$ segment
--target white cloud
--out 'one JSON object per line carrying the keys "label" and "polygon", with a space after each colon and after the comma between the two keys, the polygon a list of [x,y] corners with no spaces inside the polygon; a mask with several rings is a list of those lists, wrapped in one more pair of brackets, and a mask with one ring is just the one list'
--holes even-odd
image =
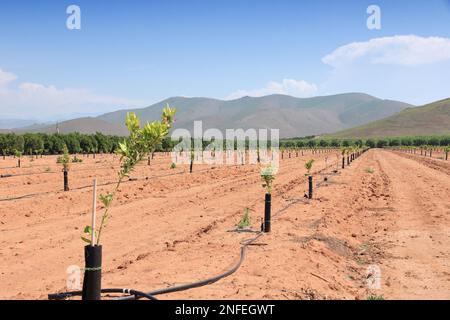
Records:
{"label": "white cloud", "polygon": [[59,117],[69,116],[73,114],[96,114],[109,111],[113,108],[122,107],[130,107],[141,106],[143,103],[139,101],[130,100],[108,95],[100,95],[84,89],[76,89],[68,88],[60,89],[51,85],[48,86],[40,84],[27,82],[23,82],[14,87],[7,85],[18,78],[16,75],[0,70],[0,117],[44,119],[48,119],[56,116]]}
{"label": "white cloud", "polygon": [[439,37],[422,37],[414,35],[398,35],[390,37],[375,38],[365,42],[356,42],[345,45],[338,48],[331,53],[323,57],[322,61],[334,67],[344,66],[367,58],[369,63],[374,64],[409,66],[415,66],[435,63],[450,60],[450,39]]}
{"label": "white cloud", "polygon": [[1,69],[0,70],[0,88],[4,87],[5,86],[9,83],[17,79],[17,76],[14,74],[6,72]]}
{"label": "white cloud", "polygon": [[315,94],[319,90],[315,84],[309,83],[303,80],[283,79],[282,82],[271,81],[263,88],[251,90],[239,90],[232,93],[227,97],[228,100],[237,99],[245,96],[258,97],[274,94],[284,94],[299,97],[309,97]]}

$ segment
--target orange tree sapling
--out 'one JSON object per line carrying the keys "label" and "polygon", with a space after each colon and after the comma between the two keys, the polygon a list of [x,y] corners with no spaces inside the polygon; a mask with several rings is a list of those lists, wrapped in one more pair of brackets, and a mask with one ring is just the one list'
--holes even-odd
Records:
{"label": "orange tree sapling", "polygon": [[149,123],[141,128],[140,122],[135,113],[131,112],[126,115],[126,125],[130,134],[129,138],[119,143],[119,147],[116,152],[120,157],[121,167],[118,173],[118,181],[112,192],[99,195],[100,200],[104,206],[104,210],[98,230],[94,230],[88,225],[84,230],[85,235],[81,239],[92,245],[90,240],[93,232],[95,232],[97,241],[96,245],[100,244],[102,232],[107,223],[112,202],[123,180],[128,177],[138,163],[147,156],[153,153],[158,145],[162,143],[163,139],[167,136],[174,121],[176,110],[168,105],[162,110],[162,120]]}

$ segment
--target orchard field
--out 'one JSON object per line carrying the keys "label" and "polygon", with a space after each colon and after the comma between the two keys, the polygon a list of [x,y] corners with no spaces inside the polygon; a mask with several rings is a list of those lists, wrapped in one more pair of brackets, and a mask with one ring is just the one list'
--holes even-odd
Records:
{"label": "orchard field", "polygon": [[[450,299],[450,163],[440,153],[427,157],[399,150],[370,149],[343,169],[341,150],[319,153],[286,151],[275,179],[272,194],[272,230],[260,237],[248,247],[244,261],[235,273],[213,284],[191,290],[158,296],[162,299],[363,299],[373,298],[396,299]],[[103,239],[103,271],[102,286],[106,288],[134,288],[144,292],[205,279],[229,270],[239,260],[241,243],[254,235],[248,232],[233,232],[245,209],[249,208],[252,230],[259,231],[264,211],[264,196],[259,169],[254,165],[216,166],[195,164],[193,172],[189,174],[189,165],[178,165],[172,169],[170,154],[157,153],[148,166],[147,161],[140,163],[127,181],[120,186]],[[70,191],[64,193],[62,173],[55,156],[45,156],[32,160],[22,156],[20,169],[16,167],[17,159],[9,156],[0,161],[0,299],[46,299],[49,293],[66,291],[67,268],[71,265],[83,265],[83,243],[80,238],[84,227],[90,221],[93,177],[98,179],[98,192],[107,192],[118,178],[119,158],[113,155],[98,155],[94,158],[79,155],[83,162],[71,164],[69,175]],[[305,198],[308,188],[305,165],[309,159],[316,159],[312,169],[314,181],[314,194],[312,200]],[[380,286],[367,285],[379,280]],[[379,274],[373,275],[374,267],[379,269]]]}

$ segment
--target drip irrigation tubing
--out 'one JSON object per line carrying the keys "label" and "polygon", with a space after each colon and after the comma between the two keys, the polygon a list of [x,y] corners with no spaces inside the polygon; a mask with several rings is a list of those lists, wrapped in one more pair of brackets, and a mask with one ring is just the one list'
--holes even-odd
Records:
{"label": "drip irrigation tubing", "polygon": [[[98,170],[116,170],[120,168],[120,165],[113,164],[107,163],[98,163],[101,165],[94,167],[94,166],[87,168],[86,167],[77,169],[76,170],[72,169],[71,168],[70,172],[80,172],[93,170],[97,171]],[[2,176],[0,176],[2,178],[6,178],[24,176],[29,176],[43,174],[56,174],[60,172],[61,171],[46,171],[42,172],[23,173],[19,174],[9,174]],[[149,166],[145,164],[139,164],[135,166],[138,167],[147,167]],[[9,169],[18,169],[18,167],[12,167]],[[32,167],[23,167],[23,169],[29,169]],[[115,166],[113,167],[110,166]]]}
{"label": "drip irrigation tubing", "polygon": [[[184,291],[208,285],[212,284],[235,273],[240,267],[245,259],[246,255],[246,251],[249,245],[250,245],[262,236],[264,234],[260,231],[256,236],[250,239],[245,240],[242,244],[240,251],[240,257],[238,262],[229,270],[221,274],[208,279],[195,282],[187,284],[170,287],[156,290],[149,292],[148,294],[153,296],[172,293],[177,292]],[[132,300],[139,299],[139,296],[132,295],[130,296],[117,298],[116,300]]]}
{"label": "drip irrigation tubing", "polygon": [[[143,292],[131,289],[119,288],[113,288],[111,289],[103,289],[102,288],[101,293],[111,294],[112,293],[122,294],[126,294],[141,298],[145,298],[151,300],[157,300],[154,296]],[[71,292],[49,294],[48,297],[49,300],[65,300],[73,297],[80,296],[82,295],[82,291],[73,291]]]}
{"label": "drip irrigation tubing", "polygon": [[[59,191],[47,191],[44,192],[28,194],[20,196],[4,198],[0,198],[0,202],[4,202],[24,199],[33,197],[38,196],[51,194],[61,192]],[[139,181],[145,181],[172,176],[184,174],[186,172],[182,172],[172,173],[163,175],[159,175],[147,177],[136,178],[132,177],[128,180],[122,182],[122,184]],[[92,187],[92,185],[88,185],[80,187],[72,188],[71,187],[71,191],[87,189]],[[117,183],[117,181],[112,181],[96,185],[99,186],[106,186],[113,185]],[[197,170],[195,173],[209,171],[209,167],[208,169]]]}
{"label": "drip irrigation tubing", "polygon": [[[148,293],[148,294],[153,296],[172,293],[177,292],[184,291],[208,285],[212,284],[235,273],[240,267],[245,259],[245,256],[247,248],[264,234],[263,232],[258,232],[256,236],[250,239],[245,240],[241,242],[241,248],[239,261],[236,263],[234,267],[227,271],[217,276],[208,279],[195,282],[187,284],[176,286],[155,290]],[[297,200],[290,203],[285,206],[276,212],[273,216],[274,219],[293,205],[299,202],[301,200]],[[116,300],[133,300],[141,298],[136,295],[131,295],[124,297],[116,298]],[[328,169],[332,164],[318,171],[318,173]]]}
{"label": "drip irrigation tubing", "polygon": [[[4,198],[0,198],[0,202],[4,202],[18,200],[35,197],[36,196],[46,195],[60,192],[58,191],[45,191],[47,192],[42,192],[22,195],[20,196]],[[131,177],[131,179],[122,182],[125,183],[139,181],[149,180],[161,178],[178,175],[186,173],[184,171],[182,172],[172,173],[163,175],[159,175],[141,178],[135,178]],[[92,185],[87,185],[81,187],[71,188],[71,191],[92,188]],[[97,185],[100,186],[104,186],[113,185],[117,183],[117,181],[113,181]],[[193,173],[198,173],[205,172],[211,169],[210,167],[205,169],[197,170]],[[241,167],[241,165],[234,165],[230,167]],[[76,171],[70,171],[73,172],[81,171],[80,169]],[[55,173],[53,172],[43,172],[46,173]],[[11,177],[12,176],[8,176],[4,178]],[[15,176],[21,176],[19,175],[12,175]],[[24,175],[29,175],[27,174],[21,174]],[[38,173],[41,174],[43,173]]]}
{"label": "drip irrigation tubing", "polygon": [[[156,300],[155,296],[188,290],[212,284],[235,273],[241,266],[246,256],[246,249],[258,239],[265,234],[261,231],[254,237],[240,242],[241,246],[240,251],[240,257],[237,263],[232,268],[225,272],[216,276],[203,280],[191,283],[155,290],[148,293],[145,293],[130,289],[102,289],[101,293],[121,293],[128,294],[128,296],[115,298],[115,300],[135,300],[144,298]],[[79,296],[83,293],[80,291],[73,291],[75,292],[70,292],[55,294],[51,294],[48,296],[50,300],[61,300],[70,298],[74,296]],[[299,199],[288,204],[274,214],[273,219],[293,205],[299,202]],[[330,165],[316,172],[319,173],[334,165]]]}
{"label": "drip irrigation tubing", "polygon": [[[148,177],[140,178],[134,178],[132,177],[128,180],[121,182],[123,183],[127,183],[131,182],[151,180],[161,178],[178,175],[184,174],[186,172],[181,172],[173,173],[162,175],[157,175]],[[55,193],[59,192],[57,191],[48,191],[46,192],[36,193],[32,194],[28,194],[20,196],[0,199],[0,202],[3,202],[23,199],[32,197],[37,196]],[[71,191],[92,188],[92,185],[86,185],[88,186],[84,186],[75,188],[71,188]],[[112,185],[117,183],[117,181],[113,181],[112,182],[108,182],[101,184],[96,185],[98,186],[105,186]],[[203,172],[209,170],[209,167],[208,169],[204,169],[196,171],[197,172]]]}
{"label": "drip irrigation tubing", "polygon": [[[199,281],[187,284],[165,288],[152,291],[147,294],[153,296],[159,295],[166,294],[188,290],[212,284],[235,273],[240,267],[244,261],[247,248],[264,234],[263,232],[258,232],[256,236],[250,239],[245,240],[241,242],[241,246],[240,255],[239,261],[235,264],[233,268],[221,274],[214,277]],[[272,217],[275,218],[288,209],[288,208],[297,203],[301,201],[299,199],[288,204],[276,212]],[[116,298],[116,300],[135,300],[141,298],[137,295],[131,295],[129,296]],[[329,168],[328,166],[317,172],[321,172]]]}
{"label": "drip irrigation tubing", "polygon": [[[80,172],[92,170],[115,170],[121,167],[115,164],[110,162],[97,162],[99,166],[95,166],[95,163],[92,167],[86,168],[86,167],[75,170],[73,169],[69,172]],[[17,174],[8,174],[0,175],[0,178],[8,178],[24,176],[29,176],[43,174],[57,174],[61,171],[46,171],[42,172],[23,173]],[[40,167],[50,167],[47,165],[34,165],[29,167],[22,167],[22,169],[30,169]],[[21,169],[16,166],[14,167],[0,167],[0,170],[9,169]],[[149,165],[142,163],[135,165],[138,167],[147,167]],[[295,159],[298,157],[294,157],[292,158],[288,158],[283,160]],[[241,166],[240,164],[236,164],[232,166]],[[79,165],[83,165],[82,163],[80,164],[75,164],[75,166]],[[116,166],[112,169],[111,166]],[[158,159],[155,159],[153,163]],[[146,160],[144,158],[143,162]],[[164,160],[166,159],[161,159]]]}

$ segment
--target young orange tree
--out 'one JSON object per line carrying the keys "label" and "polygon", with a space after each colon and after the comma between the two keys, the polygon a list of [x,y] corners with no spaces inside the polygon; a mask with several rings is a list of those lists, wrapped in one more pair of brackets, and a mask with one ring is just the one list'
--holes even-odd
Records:
{"label": "young orange tree", "polygon": [[84,233],[89,237],[82,237],[83,240],[92,245],[91,240],[92,232],[95,232],[96,237],[96,245],[100,244],[102,232],[107,223],[112,202],[121,184],[130,174],[138,163],[148,155],[155,151],[156,148],[168,134],[173,123],[176,110],[168,105],[163,109],[162,116],[162,120],[149,123],[141,128],[140,122],[136,114],[131,112],[127,114],[126,121],[126,125],[130,134],[129,138],[119,143],[119,148],[116,153],[121,157],[121,167],[118,173],[118,181],[111,193],[103,194],[100,195],[100,200],[105,207],[98,230],[92,230],[92,227],[88,226],[84,229]]}

